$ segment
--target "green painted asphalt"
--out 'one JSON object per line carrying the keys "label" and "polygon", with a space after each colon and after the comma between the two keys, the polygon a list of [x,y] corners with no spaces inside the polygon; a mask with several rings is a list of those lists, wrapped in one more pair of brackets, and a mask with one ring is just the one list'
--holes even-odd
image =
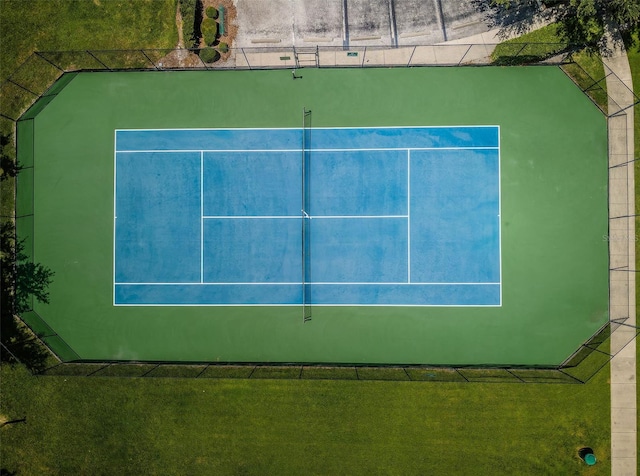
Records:
{"label": "green painted asphalt", "polygon": [[[608,291],[607,226],[607,134],[605,118],[557,67],[496,68],[303,69],[302,80],[292,81],[290,71],[236,71],[85,73],[77,75],[34,119],[35,221],[34,258],[56,271],[48,305],[36,305],[36,311],[82,359],[202,361],[551,365],[560,363],[607,321]],[[113,307],[113,198],[114,130],[134,128],[299,127],[302,107],[313,109],[313,126],[500,125],[501,131],[502,265],[503,305],[498,308],[448,307],[315,307],[312,321],[303,325],[301,307]]]}

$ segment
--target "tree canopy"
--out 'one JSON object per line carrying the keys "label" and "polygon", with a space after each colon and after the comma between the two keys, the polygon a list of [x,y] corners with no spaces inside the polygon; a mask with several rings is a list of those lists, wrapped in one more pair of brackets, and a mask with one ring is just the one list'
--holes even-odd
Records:
{"label": "tree canopy", "polygon": [[[619,31],[624,39],[631,40],[634,32],[637,32],[640,26],[640,0],[542,0],[543,5],[555,8],[556,17],[562,26],[560,32],[564,39],[571,43],[592,46],[598,46],[601,42],[607,26]],[[511,10],[535,3],[531,0],[490,0],[493,6],[506,10]]]}

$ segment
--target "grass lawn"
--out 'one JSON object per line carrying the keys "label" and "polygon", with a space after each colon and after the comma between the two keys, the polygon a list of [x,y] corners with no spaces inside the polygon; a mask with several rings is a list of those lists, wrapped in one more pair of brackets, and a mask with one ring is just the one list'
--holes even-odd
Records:
{"label": "grass lawn", "polygon": [[81,1],[67,0],[0,0],[0,80],[4,80],[34,51],[76,50],[99,49],[172,48],[177,44],[177,28],[175,22],[176,0],[85,0]]}
{"label": "grass lawn", "polygon": [[567,47],[568,43],[560,39],[558,35],[560,28],[559,24],[552,24],[515,38],[503,42],[497,46],[492,54],[492,60],[498,64],[522,64],[530,62],[535,62],[554,55],[563,50]]}
{"label": "grass lawn", "polygon": [[[1,373],[3,384],[2,417],[12,419],[27,417],[27,424],[20,423],[0,428],[2,443],[0,455],[3,467],[19,474],[280,474],[457,474],[609,474],[609,412],[608,371],[601,372],[587,385],[469,384],[367,381],[263,380],[69,377],[32,377],[19,367],[2,366]],[[578,448],[591,445],[600,461],[590,469],[577,456]]]}

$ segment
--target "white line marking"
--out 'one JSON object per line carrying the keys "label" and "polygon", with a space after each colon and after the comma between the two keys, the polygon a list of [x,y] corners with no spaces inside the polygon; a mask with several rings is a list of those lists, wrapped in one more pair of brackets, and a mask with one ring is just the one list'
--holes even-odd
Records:
{"label": "white line marking", "polygon": [[[196,286],[204,285],[227,286],[232,285],[263,286],[278,286],[282,285],[291,286],[301,286],[302,282],[201,282],[187,282],[183,283],[175,282],[166,283],[160,282],[117,282],[116,285],[123,286]],[[408,283],[404,282],[310,282],[306,284],[315,285],[360,285],[383,286],[395,286],[399,285],[408,286],[448,286],[452,285],[461,286],[463,285],[468,286],[487,285],[491,286],[500,285],[500,282],[416,282]]]}
{"label": "white line marking", "polygon": [[237,215],[239,216],[203,216],[203,219],[297,219],[299,220],[303,218],[300,215],[292,216],[243,216]]}
{"label": "white line marking", "polygon": [[195,286],[218,285],[284,285],[294,285],[301,286],[301,282],[297,281],[297,282],[229,282],[119,282],[115,285],[130,286],[135,286],[139,285],[146,286]]}
{"label": "white line marking", "polygon": [[201,219],[200,242],[200,281],[204,283],[204,182],[203,184],[204,176],[204,155],[202,151],[200,154],[200,211]]}
{"label": "white line marking", "polygon": [[[153,150],[117,150],[117,132],[156,131],[211,131],[215,130],[230,131],[263,130],[300,130],[300,128],[194,128],[190,129],[114,129],[114,220],[113,243],[113,274],[114,278],[113,306],[210,306],[221,307],[238,306],[243,307],[284,306],[298,306],[299,304],[176,304],[169,303],[157,304],[116,304],[115,299],[116,286],[121,285],[279,285],[300,285],[300,283],[158,283],[115,283],[116,270],[116,166],[118,153],[183,153],[187,152],[200,153],[202,162],[204,152],[218,153],[223,152],[285,152],[298,153],[300,149],[263,149],[193,150],[189,149]],[[500,125],[473,125],[471,126],[402,126],[380,127],[319,127],[315,129],[356,129],[360,130],[375,129],[481,129],[498,128],[498,146],[442,147],[408,148],[404,147],[392,148],[320,149],[310,149],[316,152],[378,151],[407,150],[409,163],[411,150],[497,150],[499,165],[498,175],[499,185],[499,211],[501,210]],[[309,283],[316,285],[442,285],[500,285],[500,305],[481,305],[399,304],[313,304],[317,306],[343,306],[386,307],[502,307],[502,274],[501,225],[499,221],[499,265],[500,283],[422,283],[410,282],[410,269],[408,273],[409,282],[389,283]],[[201,165],[201,281],[203,281],[203,219],[209,218],[301,218],[298,216],[284,216],[276,217],[270,216],[216,217],[203,215],[203,182]],[[408,188],[408,215],[368,216],[319,216],[314,218],[406,218],[410,220],[410,193]],[[410,223],[408,223],[408,255],[410,268]],[[408,185],[410,188],[410,173],[408,173]]]}
{"label": "white line marking", "polygon": [[[503,306],[500,304],[408,304],[363,304],[359,303],[339,304],[325,304],[313,303],[312,307],[391,307],[395,308],[399,307],[416,308],[436,307],[441,308],[496,308]],[[116,307],[260,307],[300,307],[302,303],[255,304],[239,304],[235,303],[225,304],[193,304],[173,303],[172,302],[159,304],[123,304],[117,303],[113,305]]]}
{"label": "white line marking", "polygon": [[[431,126],[409,125],[403,125],[399,126],[367,126],[331,127],[314,127],[314,129],[328,130],[370,129],[378,130],[383,129],[471,129],[483,129],[500,127],[497,125],[435,125]],[[288,127],[275,128],[189,128],[141,129],[116,129],[116,132],[161,131],[224,131],[275,130],[302,130],[298,127]]]}
{"label": "white line marking", "polygon": [[501,221],[501,205],[502,201],[501,194],[501,136],[500,125],[497,126],[498,130],[498,230],[499,236],[498,235],[499,244],[499,254],[498,258],[499,262],[499,268],[500,294],[499,298],[500,306],[502,305],[502,244]]}
{"label": "white line marking", "polygon": [[407,260],[407,282],[411,284],[411,231],[410,224],[411,220],[410,215],[411,190],[410,183],[410,167],[411,151],[409,148],[407,151],[407,251],[408,255]]}
{"label": "white line marking", "polygon": [[343,216],[336,216],[326,215],[328,216],[320,215],[313,215],[313,219],[397,219],[399,218],[404,219],[408,218],[408,215],[382,215],[360,216],[351,216],[347,215]]}
{"label": "white line marking", "polygon": [[[295,149],[200,149],[152,149],[130,150],[116,150],[116,153],[137,154],[143,153],[147,154],[152,153],[197,153],[201,152],[208,153],[300,153],[300,148]],[[356,152],[387,151],[422,150],[426,151],[433,150],[498,150],[498,147],[490,146],[447,147],[418,147],[410,148],[398,146],[399,147],[361,148],[342,148],[308,149],[308,151],[317,153],[326,152]],[[389,157],[389,159],[394,159],[397,157]]]}
{"label": "white line marking", "polygon": [[[310,216],[304,212],[305,217],[316,219],[378,219],[401,218],[408,218],[408,215],[382,215],[356,216],[346,215],[342,216],[326,215],[316,215]],[[203,219],[297,219],[299,220],[303,218],[300,214],[295,216],[203,216]]]}
{"label": "white line marking", "polygon": [[113,228],[113,244],[112,242],[113,250],[113,261],[112,265],[113,277],[112,300],[112,304],[115,305],[116,299],[116,231],[117,209],[116,210],[117,187],[116,181],[117,177],[117,133],[118,132],[114,131],[114,144],[113,181],[113,211],[114,215]]}
{"label": "white line marking", "polygon": [[117,153],[125,153],[129,154],[142,153],[220,153],[248,153],[252,152],[265,153],[300,153],[300,148],[295,149],[214,149],[210,150],[206,149],[162,149],[128,150],[118,150]]}
{"label": "white line marking", "polygon": [[[497,147],[489,146],[478,146],[456,147],[416,147],[408,148],[404,146],[400,146],[396,147],[365,148],[336,148],[314,149],[308,149],[315,153],[324,152],[338,152],[361,151],[399,151],[410,150],[419,151],[426,150],[424,151],[435,150],[497,150]],[[391,159],[395,159],[397,157],[388,157]]]}

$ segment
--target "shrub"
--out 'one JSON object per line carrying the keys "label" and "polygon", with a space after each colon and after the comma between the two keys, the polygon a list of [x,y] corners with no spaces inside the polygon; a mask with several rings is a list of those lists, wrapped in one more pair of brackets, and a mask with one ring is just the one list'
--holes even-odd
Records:
{"label": "shrub", "polygon": [[200,44],[201,32],[199,26],[202,21],[202,12],[197,8],[202,5],[194,0],[179,0],[180,11],[182,16],[183,22],[182,28],[185,41],[189,40],[191,43],[188,47],[194,47]]}
{"label": "shrub", "polygon": [[202,23],[202,31],[204,39],[206,45],[210,46],[214,44],[217,40],[218,36],[218,24],[215,20],[209,19],[205,19]]}
{"label": "shrub", "polygon": [[212,48],[204,48],[200,50],[199,55],[203,62],[208,63],[213,63],[219,59],[220,57],[220,53],[216,50]]}
{"label": "shrub", "polygon": [[227,53],[229,49],[229,48],[227,44],[228,43],[222,42],[218,45],[218,50],[222,53]]}
{"label": "shrub", "polygon": [[207,46],[215,46],[217,42],[218,41],[217,36],[216,36],[208,34],[204,35],[204,41]]}
{"label": "shrub", "polygon": [[206,16],[211,19],[217,19],[219,14],[218,10],[214,7],[208,7],[206,10]]}
{"label": "shrub", "polygon": [[210,34],[217,35],[218,31],[218,23],[214,20],[210,18],[207,18],[203,20],[201,27],[202,33],[206,35],[206,34]]}

